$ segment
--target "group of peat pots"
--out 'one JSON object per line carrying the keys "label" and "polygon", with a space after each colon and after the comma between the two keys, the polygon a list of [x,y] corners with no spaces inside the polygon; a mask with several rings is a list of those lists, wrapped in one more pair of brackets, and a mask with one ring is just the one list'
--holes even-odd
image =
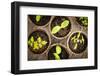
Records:
{"label": "group of peat pots", "polygon": [[66,16],[68,17],[62,16],[52,16],[36,15],[28,15],[28,60],[54,60],[71,59],[82,58],[86,58],[88,57],[87,48],[87,42],[88,44],[87,38],[87,34],[88,18],[86,17],[76,17]]}

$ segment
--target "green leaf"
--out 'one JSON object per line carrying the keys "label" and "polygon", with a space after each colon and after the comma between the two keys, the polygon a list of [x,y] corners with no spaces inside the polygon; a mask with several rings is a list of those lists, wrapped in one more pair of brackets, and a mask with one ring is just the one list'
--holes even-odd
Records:
{"label": "green leaf", "polygon": [[37,40],[38,43],[41,43],[42,42],[42,38],[40,37],[38,37]]}
{"label": "green leaf", "polygon": [[56,60],[60,60],[60,56],[56,53],[53,53],[53,55],[54,55]]}
{"label": "green leaf", "polygon": [[42,41],[42,45],[46,45],[47,43],[47,41]]}
{"label": "green leaf", "polygon": [[36,41],[34,41],[34,44],[33,49],[39,49],[38,42]]}
{"label": "green leaf", "polygon": [[74,47],[74,49],[77,49],[78,45],[77,42]]}
{"label": "green leaf", "polygon": [[57,45],[56,48],[56,53],[59,54],[60,54],[62,49],[61,48],[61,47]]}
{"label": "green leaf", "polygon": [[82,40],[84,45],[84,39],[82,35]]}
{"label": "green leaf", "polygon": [[39,22],[41,18],[41,16],[39,15],[36,16],[36,21]]}
{"label": "green leaf", "polygon": [[69,20],[64,20],[61,24],[61,28],[66,28],[69,24]]}
{"label": "green leaf", "polygon": [[55,34],[60,31],[61,27],[57,25],[58,26],[53,27],[52,32],[50,33]]}
{"label": "green leaf", "polygon": [[39,48],[42,48],[43,47],[42,44],[38,44]]}
{"label": "green leaf", "polygon": [[34,37],[32,35],[30,40],[33,44],[34,40]]}
{"label": "green leaf", "polygon": [[81,37],[80,36],[80,32],[78,32],[77,38]]}

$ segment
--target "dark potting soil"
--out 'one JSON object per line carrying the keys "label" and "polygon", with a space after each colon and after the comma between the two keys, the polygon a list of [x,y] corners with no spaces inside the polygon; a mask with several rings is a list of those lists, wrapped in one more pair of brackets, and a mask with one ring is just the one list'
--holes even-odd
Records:
{"label": "dark potting soil", "polygon": [[[81,52],[85,51],[86,48],[88,43],[87,38],[83,33],[79,34],[83,36],[84,40],[84,44],[83,44],[79,42],[78,43],[77,49],[74,49],[75,43],[72,43],[74,42],[70,39],[76,35],[76,37],[78,33],[76,33],[72,34],[72,36],[70,38],[68,43],[69,47],[71,50],[72,51],[75,53],[83,53]],[[81,36],[78,38],[81,39]]]}
{"label": "dark potting soil", "polygon": [[70,31],[71,27],[71,23],[69,19],[67,17],[61,16],[56,16],[53,20],[51,24],[51,31],[53,28],[54,27],[57,25],[60,25],[61,27],[61,23],[65,20],[69,20],[69,26],[60,30],[60,31],[55,34],[53,34],[57,37],[63,37],[67,35]]}
{"label": "dark potting soil", "polygon": [[29,15],[29,16],[33,23],[39,26],[42,26],[46,24],[50,21],[51,16],[43,16],[43,14],[39,22],[36,21],[36,15]]}
{"label": "dark potting soil", "polygon": [[[49,50],[48,55],[48,60],[55,60],[55,58],[53,54],[54,53],[56,53],[56,46],[54,46]],[[62,51],[61,52],[59,55],[61,60],[64,59],[68,59],[69,58],[69,54],[66,52],[67,50],[61,46]]]}
{"label": "dark potting soil", "polygon": [[47,44],[41,48],[37,50],[36,49],[34,50],[29,46],[28,46],[31,51],[37,54],[43,53],[48,47],[49,45],[49,38],[47,34],[43,31],[39,30],[32,32],[28,38],[28,41],[32,35],[34,37],[34,41],[36,41],[38,37],[39,37],[43,38],[41,39],[47,41]]}

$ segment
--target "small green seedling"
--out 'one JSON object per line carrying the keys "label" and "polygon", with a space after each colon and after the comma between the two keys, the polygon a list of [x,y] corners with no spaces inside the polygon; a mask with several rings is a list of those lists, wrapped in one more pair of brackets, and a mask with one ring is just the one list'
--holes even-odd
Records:
{"label": "small green seedling", "polygon": [[59,54],[60,54],[62,50],[60,46],[57,45],[56,48],[56,53]]}
{"label": "small green seedling", "polygon": [[61,24],[61,26],[57,25],[54,27],[53,28],[51,32],[52,34],[56,34],[58,32],[62,29],[67,27],[69,24],[69,20],[64,20]]}
{"label": "small green seedling", "polygon": [[36,21],[39,22],[41,18],[41,16],[39,15],[36,16]]}
{"label": "small green seedling", "polygon": [[35,50],[37,50],[43,47],[47,44],[47,41],[41,39],[43,38],[39,37],[38,37],[36,41],[34,41],[34,37],[32,36],[28,41],[28,45],[34,49]]}
{"label": "small green seedling", "polygon": [[82,24],[87,27],[88,25],[88,17],[81,17],[80,16],[79,21],[81,21]]}
{"label": "small green seedling", "polygon": [[53,55],[54,55],[56,60],[60,60],[60,56],[56,53],[53,53]]}
{"label": "small green seedling", "polygon": [[59,54],[61,54],[62,49],[61,48],[58,44],[56,47],[56,53],[53,53],[54,56],[56,60],[60,60],[60,58]]}
{"label": "small green seedling", "polygon": [[[77,36],[72,37],[71,40],[73,41],[74,45],[74,49],[77,49],[78,45],[78,43],[82,43],[81,44],[83,43],[84,45],[84,40],[83,35],[80,34],[80,32],[78,32]],[[81,37],[81,38],[80,39],[80,37]]]}

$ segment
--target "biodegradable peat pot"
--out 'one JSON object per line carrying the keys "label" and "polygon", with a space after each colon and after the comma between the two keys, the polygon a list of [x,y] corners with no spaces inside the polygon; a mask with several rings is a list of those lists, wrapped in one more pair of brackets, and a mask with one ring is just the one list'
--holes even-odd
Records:
{"label": "biodegradable peat pot", "polygon": [[[50,39],[48,35],[44,30],[39,29],[34,31],[29,35],[28,40],[28,47],[32,52],[36,54],[40,54],[47,50],[50,44]],[[29,40],[33,41],[32,40],[32,37],[34,37],[34,42],[32,42],[32,45],[29,45]],[[44,45],[43,43],[44,41]]]}
{"label": "biodegradable peat pot", "polygon": [[[71,28],[71,24],[70,20],[66,17],[62,16],[58,16],[54,17],[52,21],[50,26],[50,30],[52,35],[57,38],[61,38],[66,37],[69,32],[70,32]],[[68,26],[64,28],[61,28],[57,33],[53,34],[52,31],[53,28],[58,25],[61,26],[61,23],[66,20],[70,21],[69,22]]]}
{"label": "biodegradable peat pot", "polygon": [[29,17],[34,24],[38,26],[46,26],[50,20],[51,16],[46,16],[40,15],[42,16],[39,15],[41,17],[37,17],[40,19],[36,19],[36,18],[38,15],[29,15]]}
{"label": "biodegradable peat pot", "polygon": [[[48,55],[48,60],[57,60],[68,59],[69,58],[69,54],[66,48],[61,44],[53,44],[49,50]],[[61,48],[61,52],[59,52],[58,56],[61,58],[59,59],[60,58],[56,59],[54,53],[57,53],[56,48],[58,46],[62,47]]]}
{"label": "biodegradable peat pot", "polygon": [[87,36],[83,33],[80,31],[76,32],[75,32],[71,34],[68,40],[68,43],[67,43],[70,50],[73,52],[78,54],[81,53],[86,50],[88,42],[87,40]]}
{"label": "biodegradable peat pot", "polygon": [[88,17],[76,17],[76,19],[81,26],[88,27]]}

